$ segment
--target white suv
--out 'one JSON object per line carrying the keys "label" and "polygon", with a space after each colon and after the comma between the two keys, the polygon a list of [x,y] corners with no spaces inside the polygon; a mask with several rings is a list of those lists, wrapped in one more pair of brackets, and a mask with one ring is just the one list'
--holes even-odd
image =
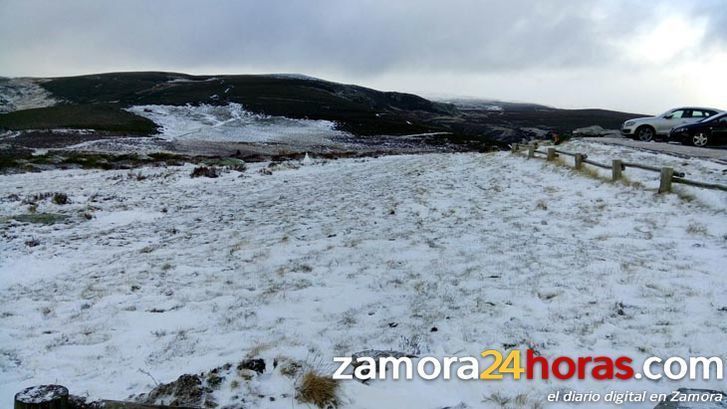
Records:
{"label": "white suv", "polygon": [[711,108],[693,107],[684,107],[670,110],[658,116],[632,119],[625,122],[622,127],[621,132],[624,136],[644,141],[650,141],[657,136],[667,137],[671,129],[680,125],[698,122],[723,111]]}

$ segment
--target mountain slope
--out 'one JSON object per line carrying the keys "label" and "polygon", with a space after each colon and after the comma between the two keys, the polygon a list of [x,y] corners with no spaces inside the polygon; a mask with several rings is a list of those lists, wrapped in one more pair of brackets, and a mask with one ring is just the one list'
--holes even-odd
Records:
{"label": "mountain slope", "polygon": [[125,107],[136,105],[169,105],[202,104],[220,105],[230,103],[240,103],[250,112],[301,119],[323,119],[339,122],[342,129],[361,135],[418,133],[440,128],[426,122],[438,115],[450,115],[458,113],[454,106],[430,101],[415,95],[393,92],[383,92],[353,85],[345,85],[307,77],[284,75],[245,75],[193,76],[184,74],[153,72],[114,73],[52,79],[40,84],[57,98],[76,104],[112,103]]}
{"label": "mountain slope", "polygon": [[[193,105],[226,106],[238,103],[247,113],[294,119],[326,120],[334,123],[337,130],[364,137],[388,135],[394,136],[428,134],[419,138],[422,144],[454,143],[475,149],[517,141],[532,136],[528,128],[568,132],[581,127],[596,125],[611,129],[618,128],[623,121],[641,115],[602,110],[564,110],[541,105],[481,100],[455,100],[444,102],[431,101],[413,94],[380,91],[359,86],[336,83],[300,75],[192,75],[162,72],[124,72],[41,79],[5,79],[1,91],[6,94],[29,95],[31,103],[17,104],[10,97],[0,100],[0,112],[22,107],[34,106],[39,108],[0,114],[0,129],[16,130],[70,128],[86,128],[104,132],[116,132],[122,135],[152,135],[158,129],[141,115],[130,115],[127,108],[143,106],[172,106]],[[12,90],[12,84],[28,88],[24,90]],[[42,107],[55,102],[54,107]]]}
{"label": "mountain slope", "polygon": [[446,99],[442,101],[454,105],[471,124],[497,125],[516,128],[525,127],[534,127],[555,130],[559,132],[571,132],[575,129],[595,125],[608,129],[619,129],[626,120],[650,115],[630,113],[601,109],[561,109],[548,106],[529,103],[517,103],[492,100],[470,99]]}

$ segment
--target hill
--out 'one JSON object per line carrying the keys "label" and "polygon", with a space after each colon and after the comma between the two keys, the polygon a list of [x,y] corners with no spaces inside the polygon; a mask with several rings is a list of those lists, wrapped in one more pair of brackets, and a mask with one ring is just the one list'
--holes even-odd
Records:
{"label": "hill", "polygon": [[239,103],[249,113],[305,120],[325,120],[334,123],[337,129],[359,137],[417,135],[422,142],[438,144],[453,143],[479,149],[485,146],[500,145],[529,136],[527,127],[568,132],[580,127],[596,125],[611,129],[618,128],[623,121],[641,115],[596,109],[566,110],[533,104],[480,100],[432,101],[413,94],[380,91],[355,85],[342,84],[300,75],[194,75],[164,72],[121,72],[56,78],[16,79],[0,79],[0,112],[14,111],[0,115],[0,129],[13,130],[79,128],[125,135],[153,135],[160,124],[128,111],[130,107],[154,105],[199,105],[222,106]]}
{"label": "hill", "polygon": [[[108,119],[108,109],[115,109],[119,112],[134,105],[172,105],[199,104],[222,105],[230,103],[240,103],[247,110],[256,113],[303,119],[323,119],[337,122],[341,129],[359,135],[389,134],[393,135],[417,133],[444,130],[430,121],[438,115],[454,115],[458,111],[451,105],[433,102],[412,94],[378,91],[360,86],[340,84],[308,77],[288,75],[237,75],[203,76],[158,72],[127,72],[44,79],[37,83],[58,100],[88,109],[89,118],[97,117],[94,105],[103,104],[108,108],[104,113]],[[0,116],[0,127],[15,129],[33,128],[36,121],[45,116],[46,112],[42,109],[20,118],[16,115]]]}

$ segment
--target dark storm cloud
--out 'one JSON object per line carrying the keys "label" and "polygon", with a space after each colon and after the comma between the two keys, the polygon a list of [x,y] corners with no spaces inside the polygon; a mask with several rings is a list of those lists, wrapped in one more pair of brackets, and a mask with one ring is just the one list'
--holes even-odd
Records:
{"label": "dark storm cloud", "polygon": [[[526,69],[536,67],[585,66],[619,58],[612,40],[624,37],[648,21],[654,12],[672,3],[607,0],[575,1],[567,0],[535,1],[531,0],[489,1],[464,0],[438,1],[367,0],[359,1],[67,1],[4,0],[0,6],[0,48],[0,75],[5,71],[35,73],[40,66],[51,71],[55,63],[60,73],[75,70],[137,66],[143,67],[220,67],[227,69],[256,67],[305,71],[322,69],[364,75],[400,70],[479,72]],[[692,11],[709,18],[711,27],[724,38],[726,23],[721,0],[706,0]]]}

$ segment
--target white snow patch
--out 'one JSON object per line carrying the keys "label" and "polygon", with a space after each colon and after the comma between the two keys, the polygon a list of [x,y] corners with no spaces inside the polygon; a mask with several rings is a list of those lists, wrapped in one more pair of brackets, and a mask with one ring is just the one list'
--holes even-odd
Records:
{"label": "white snow patch", "polygon": [[0,266],[0,286],[7,288],[20,284],[26,285],[35,281],[53,280],[53,277],[59,274],[67,273],[70,260],[63,257],[38,258],[37,256],[30,254],[24,254],[20,255],[14,254],[17,258],[5,260]]}
{"label": "white snow patch", "polygon": [[306,80],[315,81],[319,81],[323,82],[324,81],[319,78],[313,77],[308,75],[296,73],[280,73],[276,74],[268,74],[267,76],[275,78],[292,79]]}
{"label": "white snow patch", "polygon": [[288,143],[300,145],[313,145],[330,144],[333,137],[346,137],[347,133],[336,130],[334,122],[323,120],[290,119],[285,117],[254,114],[244,109],[241,104],[231,103],[223,106],[205,105],[194,106],[190,105],[180,106],[158,105],[135,106],[128,109],[132,113],[148,118],[162,127],[160,137],[171,140],[179,139],[246,142],[269,142]]}
{"label": "white snow patch", "polygon": [[57,103],[50,93],[36,83],[38,81],[28,78],[4,78],[0,77],[0,113],[4,113],[27,109],[47,107]]}
{"label": "white snow patch", "polygon": [[163,213],[159,212],[149,212],[137,210],[126,210],[128,211],[104,212],[97,213],[94,222],[101,226],[118,226],[127,225],[133,223],[149,222],[163,216]]}
{"label": "white snow patch", "polygon": [[146,154],[165,151],[164,144],[165,140],[154,137],[149,138],[143,137],[119,137],[87,141],[67,147],[66,149],[70,149],[82,151],[93,152],[111,153],[128,152],[139,154]]}
{"label": "white snow patch", "polygon": [[211,78],[204,79],[182,78],[175,78],[167,81],[167,83],[199,83],[210,82],[215,81],[220,79],[216,77],[209,77]]}

